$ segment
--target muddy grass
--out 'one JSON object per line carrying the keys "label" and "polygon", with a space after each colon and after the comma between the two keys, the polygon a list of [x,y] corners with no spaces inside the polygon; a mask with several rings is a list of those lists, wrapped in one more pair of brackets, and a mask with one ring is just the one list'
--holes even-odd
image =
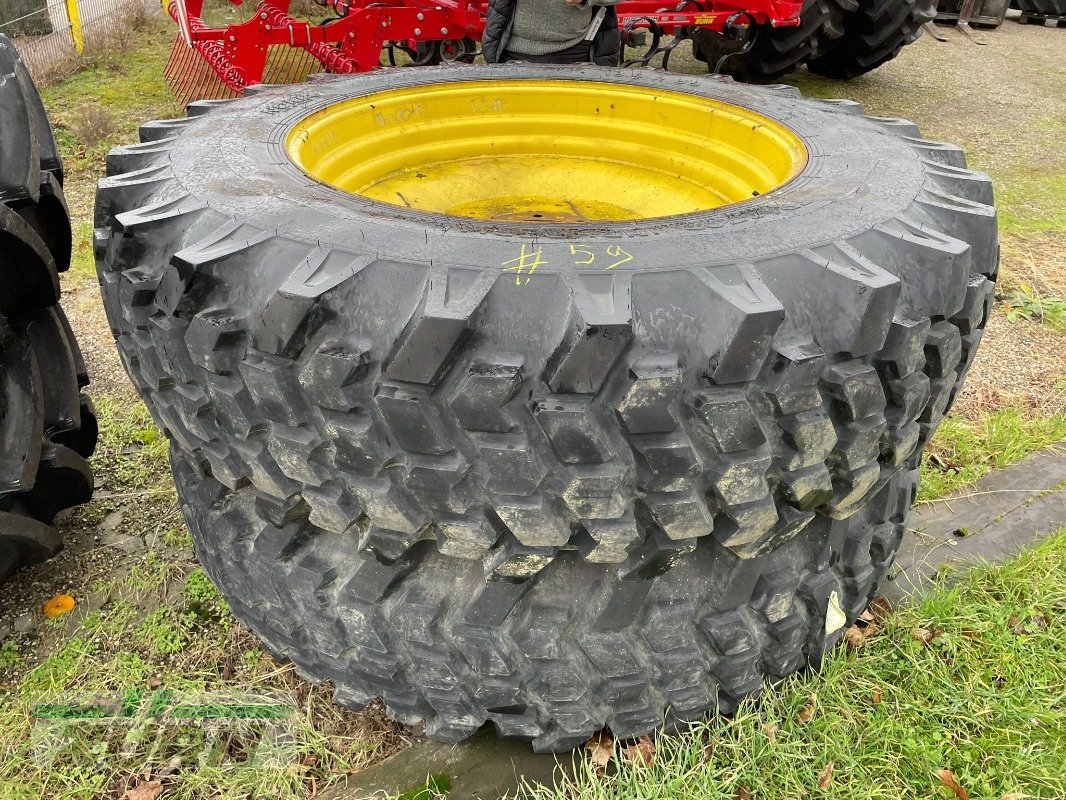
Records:
{"label": "muddy grass", "polygon": [[[0,595],[0,681],[5,696],[0,718],[0,783],[11,797],[121,797],[128,791],[161,780],[165,796],[308,797],[331,780],[399,749],[413,734],[386,720],[379,706],[357,713],[339,710],[329,702],[330,687],[312,688],[285,666],[275,663],[233,620],[197,565],[166,469],[165,445],[122,372],[97,294],[90,252],[92,192],[108,148],[135,140],[138,122],[179,112],[160,79],[173,31],[164,23],[150,21],[135,37],[124,38],[77,73],[44,93],[69,168],[67,190],[77,239],[75,265],[64,284],[64,304],[82,343],[107,433],[94,460],[98,478],[96,499],[62,522],[68,549],[57,559],[17,575]],[[1066,37],[1061,32],[1008,22],[980,48],[960,38],[943,45],[927,37],[875,73],[847,84],[830,83],[801,71],[788,79],[812,95],[848,97],[864,103],[870,113],[911,118],[931,137],[959,143],[968,150],[971,166],[988,171],[996,180],[1003,234],[1001,297],[955,416],[933,447],[939,461],[924,468],[945,491],[991,467],[989,432],[1010,424],[1011,455],[1019,456],[1066,433],[1066,359],[1063,332],[1044,322],[1007,322],[1007,298],[1022,287],[1043,298],[1066,296],[1066,88],[1061,71],[1066,59]],[[32,710],[42,697],[107,696],[129,691],[217,692],[234,688],[283,698],[295,711],[295,744],[283,769],[262,774],[230,744],[223,755],[238,767],[225,774],[189,762],[201,741],[194,734],[156,731],[157,750],[135,749],[120,758],[97,752],[87,760],[33,761]],[[72,615],[52,622],[42,618],[41,603],[59,592],[72,595],[79,604]],[[697,73],[704,65],[684,57],[674,67]]]}

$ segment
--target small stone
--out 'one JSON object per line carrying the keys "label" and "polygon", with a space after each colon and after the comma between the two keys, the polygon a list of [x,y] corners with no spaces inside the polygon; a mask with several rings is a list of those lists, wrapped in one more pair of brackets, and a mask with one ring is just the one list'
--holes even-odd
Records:
{"label": "small stone", "polygon": [[107,532],[112,532],[117,530],[121,524],[124,516],[123,511],[117,510],[108,514],[100,524],[100,530]]}
{"label": "small stone", "polygon": [[36,625],[34,615],[30,612],[24,612],[16,617],[13,624],[14,630],[18,633],[27,633],[34,629]]}
{"label": "small stone", "polygon": [[143,552],[146,548],[145,542],[140,537],[124,535],[122,536],[116,535],[108,538],[105,542],[106,545],[122,552],[129,554],[135,554]]}

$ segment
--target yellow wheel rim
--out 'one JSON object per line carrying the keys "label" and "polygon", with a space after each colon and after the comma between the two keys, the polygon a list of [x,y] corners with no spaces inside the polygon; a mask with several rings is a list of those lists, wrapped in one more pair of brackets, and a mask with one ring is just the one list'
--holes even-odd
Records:
{"label": "yellow wheel rim", "polygon": [[599,82],[503,80],[438,84],[387,91],[349,100],[324,108],[297,123],[286,138],[287,153],[309,176],[333,187],[383,203],[424,212],[495,221],[616,222],[691,214],[749,200],[778,188],[796,176],[807,163],[807,150],[797,135],[781,124],[742,107],[702,97]]}

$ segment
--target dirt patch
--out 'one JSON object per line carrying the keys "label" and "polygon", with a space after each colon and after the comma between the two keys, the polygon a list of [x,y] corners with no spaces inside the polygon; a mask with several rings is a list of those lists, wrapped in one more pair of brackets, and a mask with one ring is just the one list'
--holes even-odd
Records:
{"label": "dirt patch", "polygon": [[1004,313],[997,311],[991,317],[964,388],[953,408],[953,413],[972,419],[978,419],[1006,408],[1019,408],[1038,417],[1066,413],[1066,352],[1063,335],[1038,324],[1008,322]]}

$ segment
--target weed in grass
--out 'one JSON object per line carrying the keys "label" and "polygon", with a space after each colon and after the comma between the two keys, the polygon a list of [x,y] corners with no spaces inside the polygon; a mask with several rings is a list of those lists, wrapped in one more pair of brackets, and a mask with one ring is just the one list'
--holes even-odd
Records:
{"label": "weed in grass", "polygon": [[976,481],[993,469],[1005,467],[1035,451],[1055,444],[1066,438],[1066,414],[1057,413],[1044,417],[1033,418],[1018,409],[1008,408],[976,421],[953,415],[944,421],[923,454],[917,502],[926,502],[946,495]]}
{"label": "weed in grass", "polygon": [[101,436],[92,463],[98,474],[107,476],[112,487],[124,490],[144,490],[156,487],[161,477],[166,475],[169,445],[165,437],[155,425],[144,403],[117,399],[104,395],[96,404]]}
{"label": "weed in grass", "polygon": [[86,105],[78,109],[72,122],[72,131],[76,138],[87,148],[92,148],[115,134],[118,127],[113,117],[106,107],[95,105]]}
{"label": "weed in grass", "polygon": [[166,547],[173,549],[179,549],[188,551],[192,549],[193,545],[192,539],[187,528],[183,527],[179,528],[175,527],[166,529],[162,534],[160,538],[161,543]]}
{"label": "weed in grass", "polygon": [[1012,292],[1004,298],[1007,320],[1013,323],[1021,321],[1043,323],[1056,330],[1066,329],[1066,301],[1054,296],[1043,296],[1028,285],[1023,283],[1018,289]]}
{"label": "weed in grass", "polygon": [[185,646],[187,642],[187,620],[184,616],[179,619],[175,618],[170,608],[164,606],[157,608],[150,613],[136,630],[135,635],[138,641],[149,648],[153,655],[168,655],[180,652]]}
{"label": "weed in grass", "polygon": [[7,670],[16,668],[21,662],[21,658],[18,644],[12,640],[6,640],[0,647],[0,670]]}
{"label": "weed in grass", "polygon": [[93,227],[90,221],[81,220],[72,223],[72,234],[73,240],[71,266],[64,277],[65,288],[71,288],[74,283],[74,288],[95,283],[97,279],[92,244]]}
{"label": "weed in grass", "polygon": [[142,595],[155,595],[165,594],[168,579],[180,573],[183,566],[155,552],[148,552],[144,558],[130,568],[124,580],[125,589],[133,596]]}
{"label": "weed in grass", "polygon": [[205,606],[219,598],[218,591],[210,581],[202,568],[194,568],[186,577],[183,591],[187,602],[192,607],[200,607]]}

